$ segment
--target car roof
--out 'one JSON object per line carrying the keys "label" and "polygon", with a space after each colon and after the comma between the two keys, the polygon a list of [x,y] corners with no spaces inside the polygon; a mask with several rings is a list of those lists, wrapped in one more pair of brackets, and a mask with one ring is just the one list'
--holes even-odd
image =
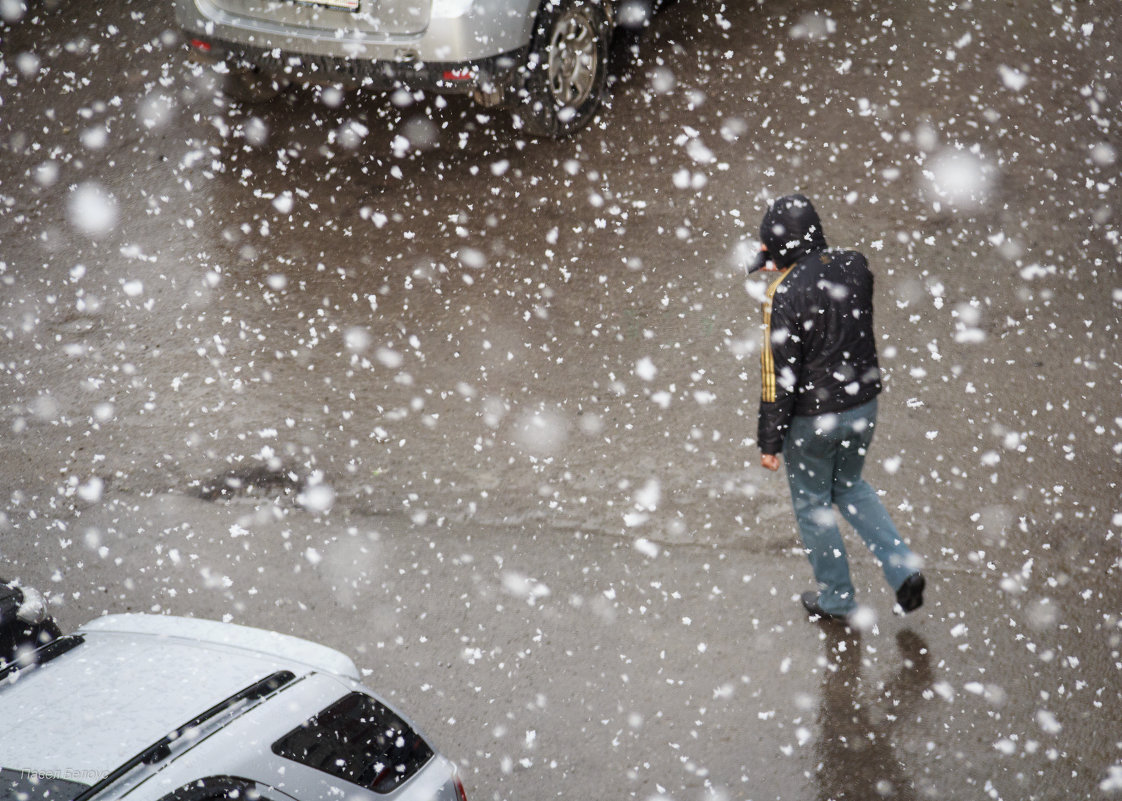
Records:
{"label": "car roof", "polygon": [[303,676],[317,669],[337,668],[329,671],[353,678],[355,671],[352,661],[332,650],[294,638],[228,624],[169,617],[132,615],[101,618],[79,629],[83,644],[33,669],[22,671],[0,686],[0,767],[31,772],[74,776],[90,785],[124,762],[202,712],[260,680],[282,670]]}

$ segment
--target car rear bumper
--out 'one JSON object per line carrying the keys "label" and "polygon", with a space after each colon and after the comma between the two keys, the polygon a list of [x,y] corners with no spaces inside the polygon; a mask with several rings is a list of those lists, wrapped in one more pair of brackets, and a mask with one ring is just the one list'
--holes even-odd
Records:
{"label": "car rear bumper", "polygon": [[334,81],[353,84],[425,86],[453,92],[511,75],[524,62],[530,44],[532,21],[538,0],[504,0],[501,14],[492,3],[468,4],[459,12],[444,2],[441,11],[421,14],[419,3],[417,27],[374,24],[365,14],[350,14],[323,10],[306,14],[302,5],[278,2],[275,8],[257,8],[253,0],[175,0],[175,17],[188,42],[198,39],[209,47],[208,57],[239,59],[274,73],[301,80]]}
{"label": "car rear bumper", "polygon": [[471,94],[481,90],[490,92],[515,85],[520,66],[525,63],[527,49],[521,49],[490,57],[450,62],[443,61],[429,62],[412,59],[407,52],[401,58],[384,60],[287,51],[277,48],[268,48],[206,35],[191,35],[188,42],[197,59],[214,64],[225,63],[232,69],[251,67],[296,82],[331,83],[382,90],[400,87],[429,90],[449,94]]}

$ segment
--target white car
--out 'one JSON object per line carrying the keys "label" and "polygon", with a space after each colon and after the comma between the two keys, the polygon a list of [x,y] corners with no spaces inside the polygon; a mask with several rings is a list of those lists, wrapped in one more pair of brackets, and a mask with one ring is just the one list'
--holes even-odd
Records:
{"label": "white car", "polygon": [[610,43],[619,28],[641,28],[661,0],[321,0],[175,0],[176,19],[197,58],[213,63],[225,78],[227,93],[239,100],[262,101],[278,94],[289,82],[317,82],[378,89],[406,89],[470,95],[484,107],[508,106],[529,134],[562,138],[578,130],[593,117],[604,95]]}
{"label": "white car", "polygon": [[152,615],[116,615],[99,618],[0,668],[0,801],[210,801],[220,799],[279,801],[467,801],[453,764],[434,750],[411,723],[361,684],[354,662],[335,650],[290,636],[219,622]]}

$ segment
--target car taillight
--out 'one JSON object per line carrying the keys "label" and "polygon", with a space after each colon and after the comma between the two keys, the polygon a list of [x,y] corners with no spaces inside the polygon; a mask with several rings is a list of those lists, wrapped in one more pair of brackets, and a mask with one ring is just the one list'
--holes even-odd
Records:
{"label": "car taillight", "polygon": [[455,785],[460,801],[467,801],[466,793],[463,785],[458,776],[454,778]]}
{"label": "car taillight", "polygon": [[475,73],[471,67],[458,67],[444,70],[442,76],[443,80],[448,81],[463,81],[472,79]]}
{"label": "car taillight", "polygon": [[193,39],[190,41],[191,46],[203,52],[211,52],[212,46],[208,42],[198,39]]}

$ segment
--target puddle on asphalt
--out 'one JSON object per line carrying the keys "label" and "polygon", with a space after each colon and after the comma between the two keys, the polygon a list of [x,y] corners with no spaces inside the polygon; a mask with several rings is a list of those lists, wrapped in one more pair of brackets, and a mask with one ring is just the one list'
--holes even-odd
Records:
{"label": "puddle on asphalt", "polygon": [[272,468],[266,465],[258,465],[243,469],[228,471],[203,481],[192,487],[192,494],[200,499],[211,502],[222,502],[244,497],[255,498],[297,497],[304,488],[304,483],[295,471]]}

